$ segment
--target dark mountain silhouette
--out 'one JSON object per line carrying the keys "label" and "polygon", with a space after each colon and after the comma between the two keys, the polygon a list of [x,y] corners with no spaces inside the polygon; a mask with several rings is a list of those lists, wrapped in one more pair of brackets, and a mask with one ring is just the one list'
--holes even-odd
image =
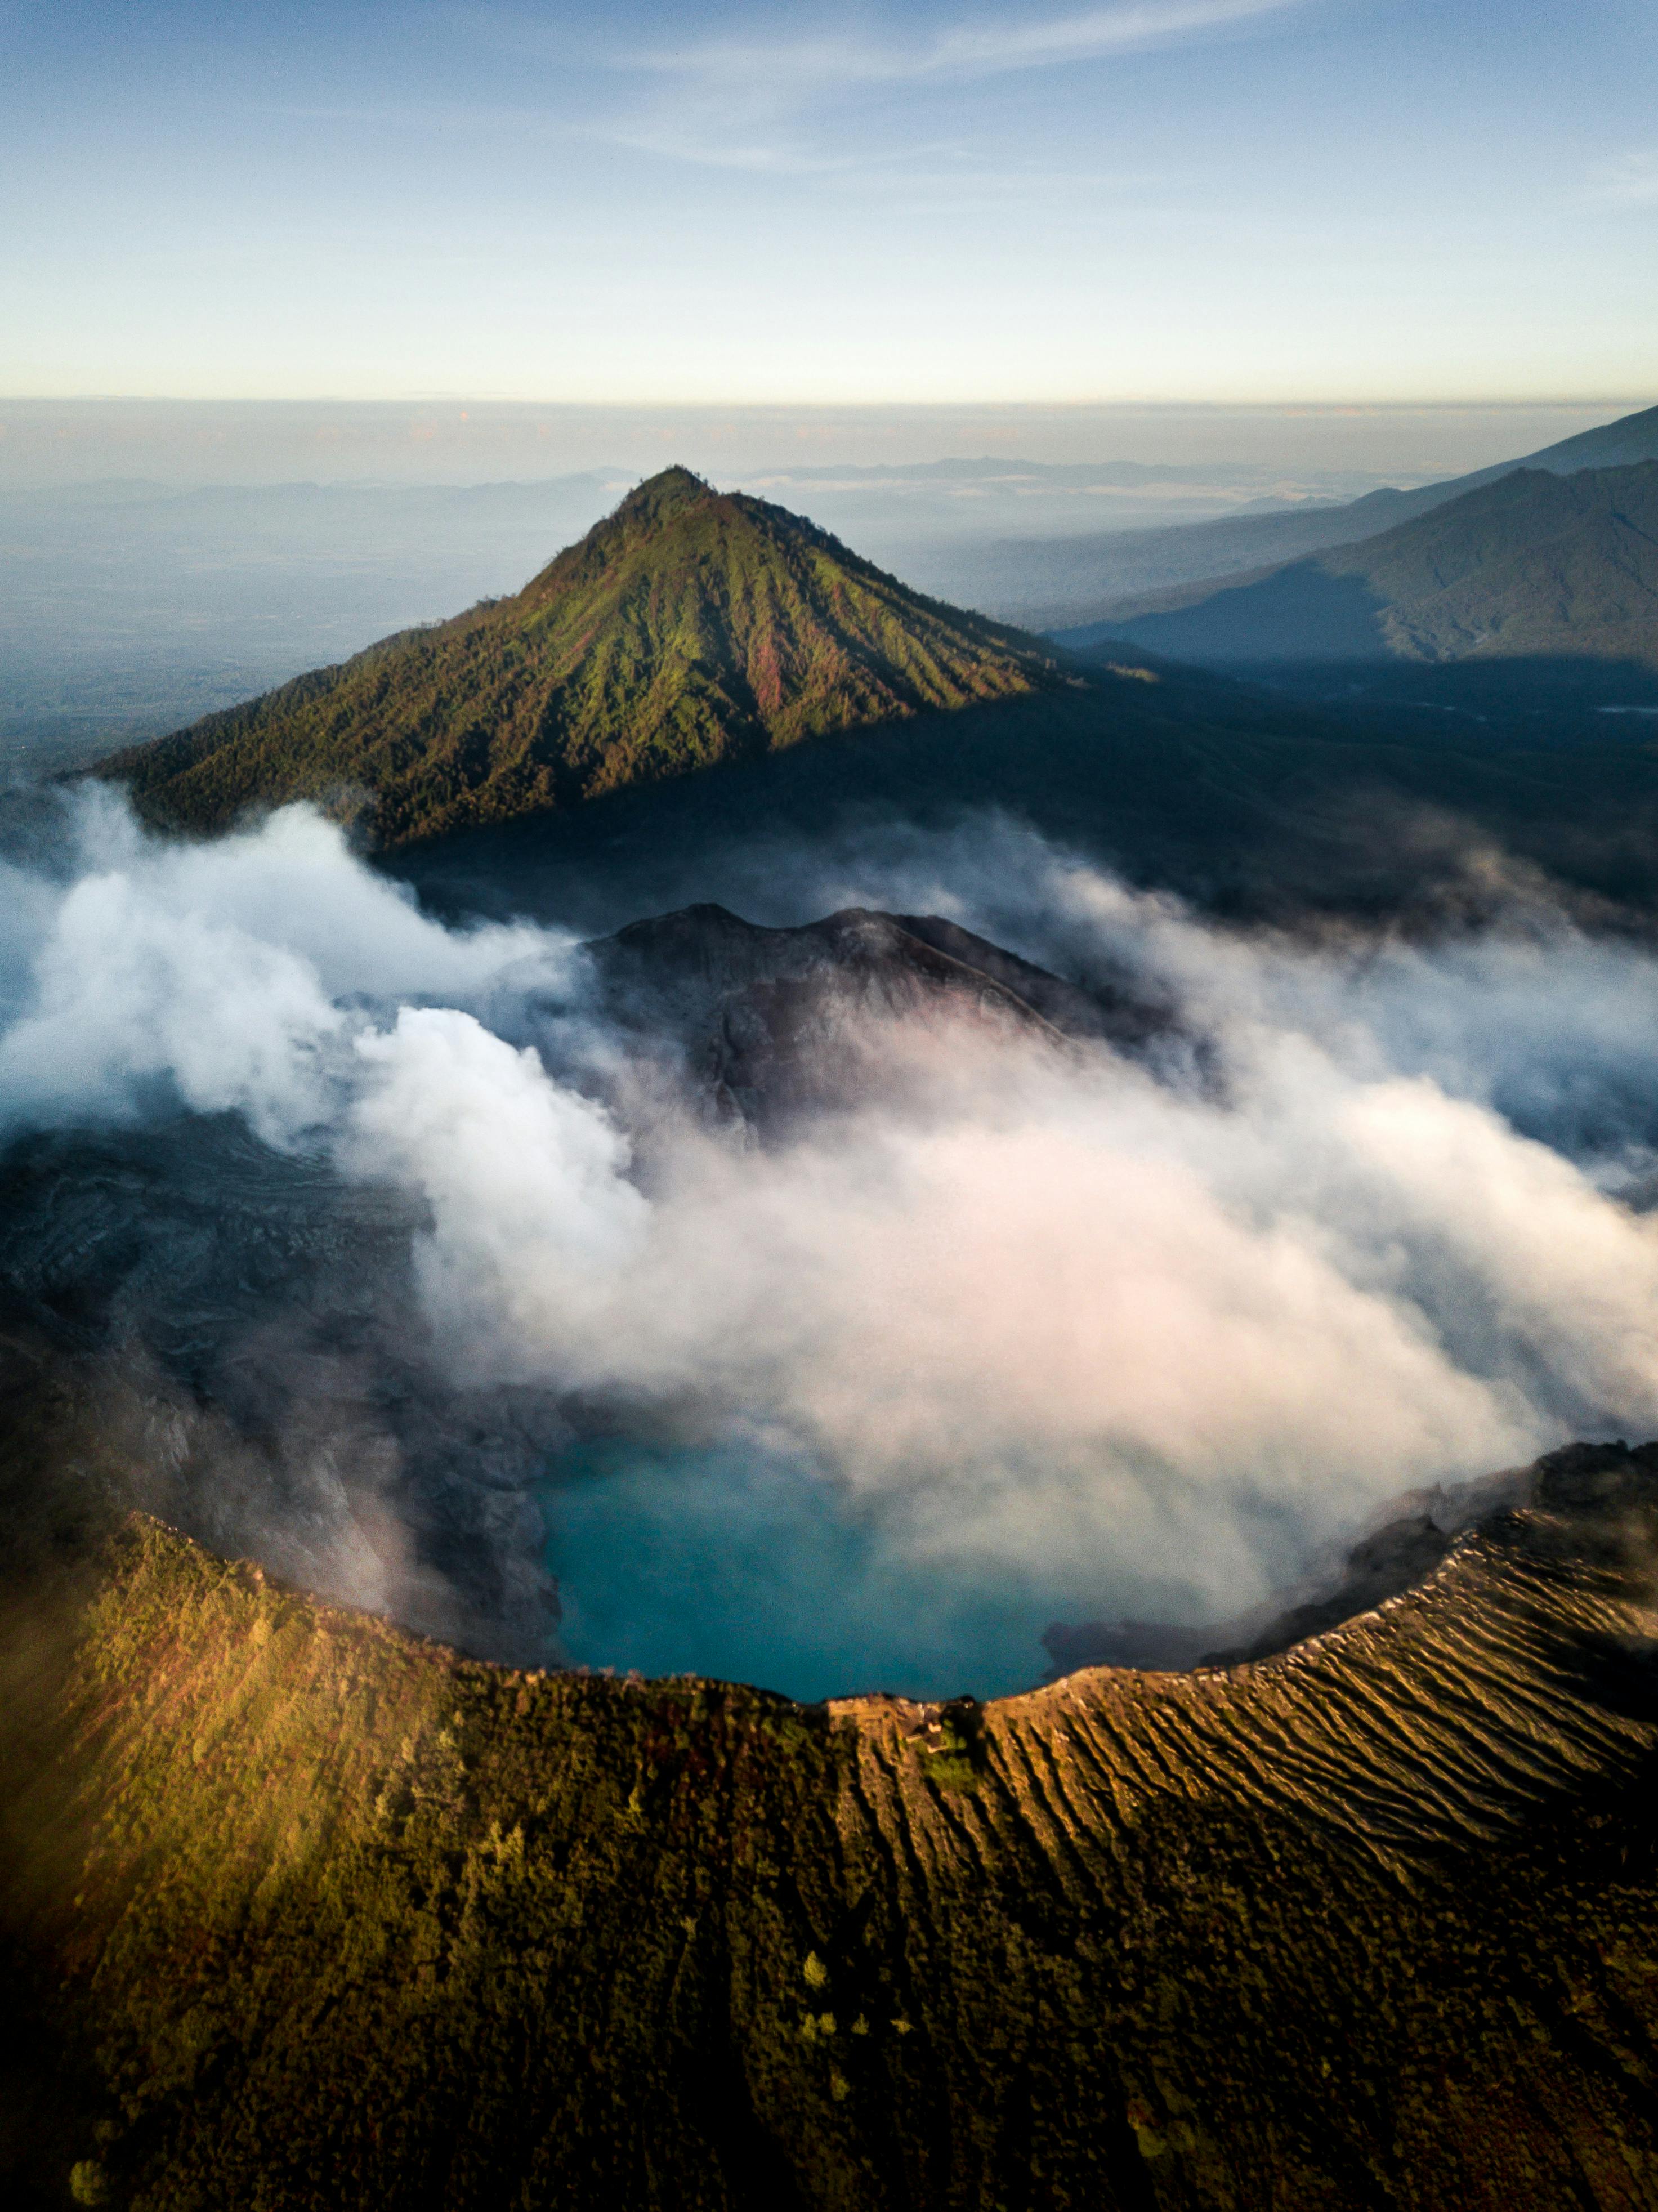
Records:
{"label": "dark mountain silhouette", "polygon": [[312,672],[261,698],[113,757],[99,772],[126,778],[146,813],[191,829],[221,829],[249,807],[308,797],[338,809],[365,799],[373,840],[389,847],[449,830],[565,807],[598,794],[932,709],[953,709],[1054,686],[1063,680],[1050,648],[1031,638],[918,595],[805,520],[756,497],[722,494],[677,467],[654,477],[510,599],[483,605],[446,623],[391,637],[340,665]]}
{"label": "dark mountain silhouette", "polygon": [[1658,459],[1658,406],[1653,406],[1576,434],[1494,471],[1478,472],[1474,477],[1455,480],[1450,489],[1468,489],[1483,478],[1521,467],[1543,468],[1557,474],[1571,474],[1583,470],[1625,467]]}
{"label": "dark mountain silhouette", "polygon": [[1217,665],[1404,659],[1420,662],[1571,656],[1658,668],[1658,460],[1560,476],[1532,468],[1510,472],[1377,537],[1309,556],[1248,580],[1194,589],[1105,625],[1109,634],[1169,656]]}
{"label": "dark mountain silhouette", "polygon": [[1377,536],[1522,469],[1564,475],[1588,469],[1619,468],[1658,459],[1658,406],[1572,436],[1533,453],[1459,477],[1407,489],[1382,489],[1348,503],[1303,506],[1288,511],[1063,540],[1001,541],[978,556],[983,578],[971,601],[1073,644],[1086,643],[1088,629],[1109,625],[1141,597],[1250,574],[1330,548]]}

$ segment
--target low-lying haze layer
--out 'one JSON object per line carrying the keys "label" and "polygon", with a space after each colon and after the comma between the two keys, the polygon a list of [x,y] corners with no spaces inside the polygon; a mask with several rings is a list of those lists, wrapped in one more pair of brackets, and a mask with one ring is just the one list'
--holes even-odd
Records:
{"label": "low-lying haze layer", "polygon": [[[1205,1619],[1254,1603],[1403,1492],[1515,1463],[1564,1438],[1658,1429],[1658,1224],[1642,1209],[1657,1164],[1658,963],[1643,943],[1589,930],[1523,884],[1500,925],[1428,942],[1351,934],[1314,942],[1234,934],[1107,878],[1005,823],[793,866],[791,900],[944,913],[1078,981],[1127,975],[1174,1020],[1133,1054],[955,1016],[859,1024],[859,1091],[760,1140],[712,1109],[693,1069],[608,1025],[580,947],[537,927],[440,928],[302,808],[210,846],[152,842],[106,793],[82,793],[52,848],[9,869],[0,961],[0,1118],[9,1136],[240,1115],[266,1147],[323,1163],[343,1187],[392,1188],[409,1203],[422,1362],[434,1392],[546,1408],[537,1480],[570,1659],[749,1675],[808,1696],[865,1686],[996,1692],[1041,1673],[1040,1631],[1055,1615]],[[250,1358],[282,1357],[267,1322]]]}

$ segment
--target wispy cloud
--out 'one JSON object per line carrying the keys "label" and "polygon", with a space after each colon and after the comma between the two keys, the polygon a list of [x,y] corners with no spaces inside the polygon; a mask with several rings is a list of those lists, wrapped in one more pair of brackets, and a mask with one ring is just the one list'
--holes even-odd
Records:
{"label": "wispy cloud", "polygon": [[1658,150],[1632,150],[1594,165],[1591,172],[1587,198],[1594,204],[1610,207],[1658,206]]}
{"label": "wispy cloud", "polygon": [[771,175],[829,179],[888,178],[894,170],[909,171],[915,163],[947,161],[954,155],[965,158],[965,149],[950,141],[879,146],[822,142],[793,127],[795,118],[780,114],[775,107],[729,100],[637,113],[607,127],[593,126],[589,135],[639,152],[690,161],[706,167]]}
{"label": "wispy cloud", "polygon": [[[1017,73],[1078,65],[1234,28],[1310,4],[1312,0],[1130,0],[1130,3],[1054,15],[975,18],[918,36],[879,30],[772,39],[709,38],[669,47],[644,47],[611,57],[616,70],[673,88],[604,134],[634,149],[712,167],[786,175],[833,176],[902,167],[919,159],[931,170],[958,161],[967,171],[983,172],[985,159],[965,142],[910,141],[906,126],[872,147],[866,127],[884,93],[914,98]],[[820,128],[831,112],[837,119],[832,134]]]}
{"label": "wispy cloud", "polygon": [[993,21],[958,25],[920,41],[843,37],[767,41],[710,40],[681,47],[642,52],[633,58],[640,68],[720,82],[805,91],[863,84],[970,78],[1087,61],[1226,27],[1305,3],[1305,0],[1140,0],[1138,3],[1025,21]]}

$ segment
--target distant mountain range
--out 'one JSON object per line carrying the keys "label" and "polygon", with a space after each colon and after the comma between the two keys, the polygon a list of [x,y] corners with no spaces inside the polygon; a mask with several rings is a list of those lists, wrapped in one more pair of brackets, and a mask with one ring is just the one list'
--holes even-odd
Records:
{"label": "distant mountain range", "polygon": [[1123,532],[1055,541],[999,541],[980,549],[968,598],[1032,628],[1065,635],[1115,620],[1143,595],[1251,574],[1320,550],[1373,538],[1522,469],[1558,475],[1631,466],[1658,459],[1658,408],[1654,406],[1508,462],[1409,490],[1381,489],[1341,504],[1300,506],[1286,511],[1225,518],[1157,530]]}
{"label": "distant mountain range", "polygon": [[653,477],[512,599],[482,605],[447,623],[403,634],[170,737],[116,755],[102,772],[125,776],[146,813],[192,829],[221,829],[251,805],[310,798],[341,811],[365,804],[372,841],[387,848],[452,830],[559,809],[632,785],[779,750],[805,738],[1055,688],[1067,680],[1044,642],[921,597],[799,517],[744,494],[722,495],[684,468]]}
{"label": "distant mountain range", "polygon": [[[9,765],[48,774],[179,729],[411,627],[518,590],[523,580],[615,506],[632,476],[609,466],[544,481],[472,484],[284,483],[185,489],[128,481],[0,490],[0,749]],[[793,457],[730,486],[802,514],[920,593],[1037,632],[1089,623],[1145,594],[1259,568],[1378,532],[1477,480],[1386,491],[1375,472],[1320,465],[1309,455],[1277,467],[1237,459],[1170,465],[1114,460],[1060,464],[1003,455],[847,470]],[[1642,417],[1550,447],[1538,465],[1618,465],[1643,457]]]}
{"label": "distant mountain range", "polygon": [[1078,645],[1102,636],[1127,638],[1147,649],[1210,665],[1580,656],[1658,668],[1658,459],[1560,475],[1532,467],[1506,473],[1378,535],[1290,562],[1243,580],[1220,580],[1141,604],[1069,638]]}

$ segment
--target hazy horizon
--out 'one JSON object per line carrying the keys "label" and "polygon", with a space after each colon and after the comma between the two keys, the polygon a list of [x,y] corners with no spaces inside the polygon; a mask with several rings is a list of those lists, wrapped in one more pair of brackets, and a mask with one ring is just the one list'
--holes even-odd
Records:
{"label": "hazy horizon", "polygon": [[0,398],[0,490],[127,479],[183,487],[289,483],[456,485],[537,481],[597,469],[647,473],[677,461],[721,480],[794,470],[926,466],[950,459],[1002,459],[1042,464],[1255,468],[1299,478],[1316,471],[1346,471],[1370,482],[1424,482],[1503,461],[1653,404],[1652,392],[1581,400],[1327,404],[790,407],[580,405],[455,398],[420,401]]}

